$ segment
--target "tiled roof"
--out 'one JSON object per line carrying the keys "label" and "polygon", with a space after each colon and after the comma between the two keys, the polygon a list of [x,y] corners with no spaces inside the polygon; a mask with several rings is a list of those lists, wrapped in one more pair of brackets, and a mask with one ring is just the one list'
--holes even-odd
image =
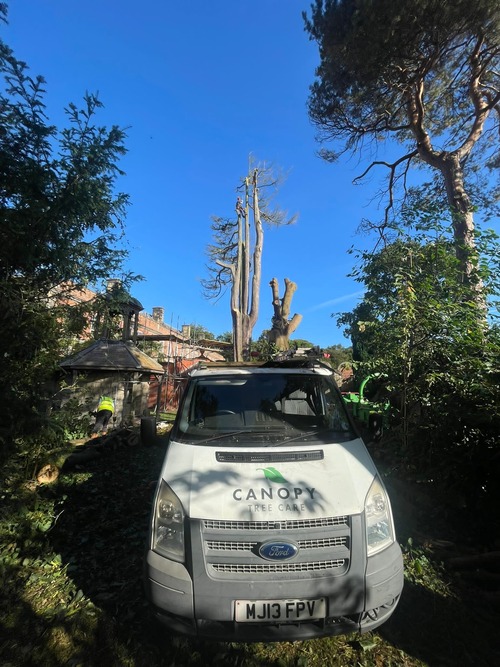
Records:
{"label": "tiled roof", "polygon": [[83,350],[61,362],[61,367],[68,370],[102,370],[129,371],[163,373],[164,369],[160,363],[153,359],[133,345],[122,341],[113,341],[105,339],[101,339],[94,342]]}

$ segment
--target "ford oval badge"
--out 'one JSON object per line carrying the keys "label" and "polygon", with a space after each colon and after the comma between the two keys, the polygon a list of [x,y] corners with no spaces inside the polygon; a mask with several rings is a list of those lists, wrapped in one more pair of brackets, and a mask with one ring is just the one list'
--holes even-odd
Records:
{"label": "ford oval badge", "polygon": [[294,544],[287,542],[277,542],[273,541],[271,542],[266,542],[259,547],[259,555],[266,560],[275,561],[281,561],[290,559],[297,555],[299,548]]}

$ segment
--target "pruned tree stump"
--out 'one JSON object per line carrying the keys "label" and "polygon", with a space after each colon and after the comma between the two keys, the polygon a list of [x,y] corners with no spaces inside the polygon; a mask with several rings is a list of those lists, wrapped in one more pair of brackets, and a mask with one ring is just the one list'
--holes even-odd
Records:
{"label": "pruned tree stump", "polygon": [[45,484],[49,484],[54,482],[58,479],[60,471],[58,467],[55,464],[49,463],[43,466],[38,473],[36,479],[38,484],[42,485]]}

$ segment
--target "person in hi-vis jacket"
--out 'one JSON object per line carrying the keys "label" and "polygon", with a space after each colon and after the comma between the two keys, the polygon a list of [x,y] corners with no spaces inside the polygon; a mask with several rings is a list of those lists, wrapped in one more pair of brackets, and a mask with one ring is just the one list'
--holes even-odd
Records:
{"label": "person in hi-vis jacket", "polygon": [[99,433],[102,435],[106,435],[108,424],[115,410],[114,400],[108,396],[100,396],[96,414],[96,421],[92,430],[92,436],[96,438]]}

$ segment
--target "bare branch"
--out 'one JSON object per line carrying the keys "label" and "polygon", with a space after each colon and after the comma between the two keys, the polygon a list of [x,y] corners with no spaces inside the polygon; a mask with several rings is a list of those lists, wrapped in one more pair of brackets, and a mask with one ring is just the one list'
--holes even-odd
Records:
{"label": "bare branch", "polygon": [[[389,171],[388,187],[386,191],[388,195],[389,199],[388,203],[385,209],[384,221],[384,225],[387,225],[389,220],[389,215],[394,206],[394,191],[395,185],[398,180],[403,179],[404,183],[405,183],[404,188],[406,191],[406,180],[411,161],[418,155],[418,151],[414,150],[404,155],[394,162],[390,163],[385,161],[373,161],[364,172],[353,180],[354,183],[358,182],[364,178],[375,166],[385,166]],[[405,162],[406,164],[402,174],[398,174],[398,167]]]}

